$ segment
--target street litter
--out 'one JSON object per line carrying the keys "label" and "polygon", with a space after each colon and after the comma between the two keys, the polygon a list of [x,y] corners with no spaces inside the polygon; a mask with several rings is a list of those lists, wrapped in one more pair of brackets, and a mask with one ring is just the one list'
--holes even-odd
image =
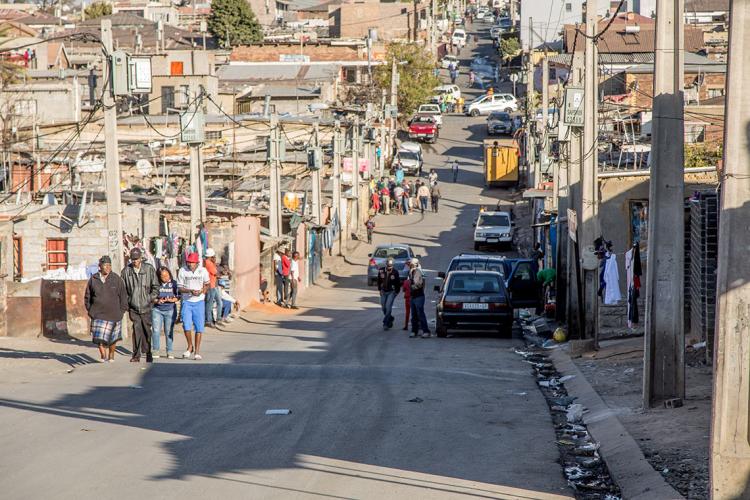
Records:
{"label": "street litter", "polygon": [[583,457],[578,459],[578,463],[582,466],[586,468],[593,468],[601,464],[601,459],[595,456],[595,457],[591,458],[587,457]]}
{"label": "street litter", "polygon": [[423,399],[419,397],[415,397],[415,398],[409,400],[406,402],[417,403],[421,403],[424,401]]}
{"label": "street litter", "polygon": [[269,409],[264,413],[267,415],[288,415],[292,413],[290,409]]}
{"label": "street litter", "polygon": [[526,396],[527,394],[527,392],[514,392],[514,395],[521,396]]}
{"label": "street litter", "polygon": [[565,375],[559,379],[559,382],[563,383],[576,377],[574,376],[576,375]]}
{"label": "street litter", "polygon": [[128,387],[132,389],[143,389],[143,386],[139,385],[129,385]]}
{"label": "street litter", "polygon": [[573,451],[575,455],[586,456],[594,456],[599,447],[598,443],[587,443],[576,447]]}
{"label": "street litter", "polygon": [[565,467],[565,474],[569,480],[575,481],[577,480],[590,478],[594,476],[594,472],[587,470],[581,468],[577,466],[570,467]]}
{"label": "street litter", "polygon": [[565,397],[555,398],[549,401],[555,405],[564,406],[566,407],[574,402],[577,398],[578,397],[570,396],[563,396]]}
{"label": "street litter", "polygon": [[561,345],[550,339],[545,341],[542,345],[543,348],[548,349],[552,349],[557,348]]}
{"label": "street litter", "polygon": [[633,368],[629,368],[625,370],[624,371],[625,374],[629,374],[634,373],[635,369]]}
{"label": "street litter", "polygon": [[706,347],[706,343],[707,342],[703,341],[691,345],[692,348],[695,349],[705,348]]}
{"label": "street litter", "polygon": [[571,404],[568,408],[566,417],[569,423],[578,423],[582,421],[583,415],[583,406],[580,404]]}

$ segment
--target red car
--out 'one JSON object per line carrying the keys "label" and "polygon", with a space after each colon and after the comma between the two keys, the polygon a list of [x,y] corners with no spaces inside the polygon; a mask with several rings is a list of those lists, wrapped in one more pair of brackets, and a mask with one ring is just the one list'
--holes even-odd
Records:
{"label": "red car", "polygon": [[437,122],[432,116],[424,114],[417,114],[411,121],[409,125],[409,138],[432,143],[436,142],[439,134]]}

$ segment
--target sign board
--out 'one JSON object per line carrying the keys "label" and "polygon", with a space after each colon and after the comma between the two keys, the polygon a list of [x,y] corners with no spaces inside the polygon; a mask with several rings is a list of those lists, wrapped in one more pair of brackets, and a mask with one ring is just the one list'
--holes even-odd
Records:
{"label": "sign board", "polygon": [[568,231],[570,239],[577,242],[577,215],[576,211],[571,209],[567,209],[567,217]]}
{"label": "sign board", "polygon": [[584,121],[584,93],[582,88],[568,86],[565,90],[563,113],[563,121],[566,125],[574,127],[583,127]]}
{"label": "sign board", "polygon": [[519,79],[519,77],[517,73],[511,73],[509,77],[510,81],[514,83],[516,83]]}

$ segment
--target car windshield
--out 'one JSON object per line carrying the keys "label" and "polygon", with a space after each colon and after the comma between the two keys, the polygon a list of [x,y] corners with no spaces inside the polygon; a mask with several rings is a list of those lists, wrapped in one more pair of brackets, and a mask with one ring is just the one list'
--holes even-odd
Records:
{"label": "car windshield", "polygon": [[510,221],[507,215],[498,214],[492,215],[487,214],[480,216],[477,225],[480,226],[510,226]]}
{"label": "car windshield", "polygon": [[439,113],[439,109],[440,108],[435,105],[423,105],[419,107],[419,112],[430,113]]}
{"label": "car windshield", "polygon": [[417,116],[413,121],[413,123],[427,123],[429,124],[434,123],[434,119],[428,116]]}
{"label": "car windshield", "polygon": [[383,247],[376,250],[373,255],[374,258],[386,258],[390,257],[396,259],[405,259],[409,258],[409,254],[407,250],[403,248],[393,247],[385,248],[387,247]]}
{"label": "car windshield", "polygon": [[506,121],[510,121],[510,116],[508,113],[498,112],[492,112],[489,118],[493,120]]}
{"label": "car windshield", "polygon": [[399,158],[402,160],[412,160],[417,161],[419,160],[419,156],[417,153],[409,151],[400,151],[399,154]]}
{"label": "car windshield", "polygon": [[503,292],[498,277],[489,275],[460,274],[452,277],[448,286],[447,292],[457,294],[499,294]]}
{"label": "car windshield", "polygon": [[465,36],[465,34],[460,32],[457,32],[453,34],[453,37],[462,38],[466,37]]}
{"label": "car windshield", "polygon": [[488,96],[486,95],[484,95],[477,98],[472,101],[472,104],[479,103],[480,103],[486,100]]}

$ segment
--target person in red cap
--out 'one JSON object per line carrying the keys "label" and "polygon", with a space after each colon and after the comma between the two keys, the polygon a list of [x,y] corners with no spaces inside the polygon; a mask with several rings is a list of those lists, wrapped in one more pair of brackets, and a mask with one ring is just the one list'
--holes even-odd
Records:
{"label": "person in red cap", "polygon": [[[205,267],[199,267],[200,258],[197,253],[190,253],[187,257],[185,267],[180,268],[178,275],[178,287],[182,297],[181,317],[188,347],[182,358],[189,358],[192,353],[195,360],[201,360],[200,349],[201,337],[205,329],[206,312],[205,307],[205,296],[209,286],[209,275]],[[195,334],[195,344],[193,344],[193,330]]]}

